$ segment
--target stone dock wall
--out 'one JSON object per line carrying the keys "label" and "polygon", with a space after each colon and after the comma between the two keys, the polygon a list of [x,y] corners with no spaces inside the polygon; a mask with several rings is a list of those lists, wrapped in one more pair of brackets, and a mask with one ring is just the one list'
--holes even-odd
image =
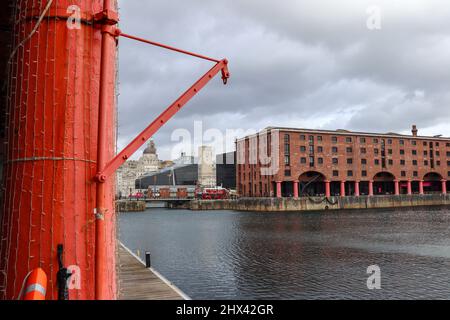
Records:
{"label": "stone dock wall", "polygon": [[258,211],[262,212],[273,211],[312,211],[331,210],[354,209],[368,209],[387,208],[408,207],[431,206],[441,206],[450,205],[450,195],[438,194],[428,194],[426,195],[399,195],[401,196],[388,195],[384,196],[334,197],[327,198],[323,197],[307,197],[295,199],[293,198],[242,198],[235,200],[195,200],[190,202],[190,210],[226,210],[249,211]]}

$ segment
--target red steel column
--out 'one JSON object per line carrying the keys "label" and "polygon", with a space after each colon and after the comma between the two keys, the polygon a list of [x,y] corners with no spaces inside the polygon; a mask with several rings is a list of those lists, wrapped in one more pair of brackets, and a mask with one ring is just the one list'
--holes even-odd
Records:
{"label": "red steel column", "polygon": [[326,180],[325,183],[325,195],[328,199],[331,195],[330,184],[330,181]]}
{"label": "red steel column", "polygon": [[[64,247],[64,265],[74,270],[81,286],[70,287],[69,299],[95,299],[95,226],[96,188],[93,179],[97,171],[97,146],[101,49],[101,30],[92,25],[93,15],[103,10],[103,0],[88,0],[75,2],[81,13],[81,23],[73,29],[67,26],[68,9],[75,1],[63,0],[53,1],[46,13],[45,9],[50,0],[15,0],[16,11],[13,46],[18,48],[10,60],[8,93],[7,152],[5,174],[4,218],[2,222],[2,237],[0,245],[0,290],[0,299],[17,299],[23,282],[29,271],[39,267],[44,270],[48,278],[47,299],[57,299],[57,283],[56,276],[58,271],[57,246],[61,243]],[[114,192],[112,179],[104,188],[104,206],[109,213],[104,220],[104,243],[108,253],[105,260],[106,271],[104,297],[110,299],[116,298],[115,253],[116,238],[113,200]],[[108,131],[105,138],[105,157],[113,156],[115,145],[115,101],[114,96],[115,66],[109,70],[108,89],[109,114],[106,119]],[[114,50],[106,57],[114,66],[115,54]],[[45,14],[34,34],[32,32],[43,13]]]}
{"label": "red steel column", "polygon": [[370,180],[369,183],[369,196],[373,196],[374,195],[373,182],[374,184],[373,180]]}
{"label": "red steel column", "polygon": [[412,195],[412,184],[411,180],[408,180],[407,183],[407,193],[408,195]]}
{"label": "red steel column", "polygon": [[360,196],[360,183],[359,181],[355,181],[355,196],[358,196],[356,197]]}
{"label": "red steel column", "polygon": [[400,195],[400,191],[399,182],[398,180],[394,180],[395,191],[395,195]]}
{"label": "red steel column", "polygon": [[419,194],[423,195],[424,193],[424,182],[425,181],[421,180],[419,182]]}
{"label": "red steel column", "polygon": [[342,197],[346,196],[345,187],[345,181],[341,181],[340,186],[340,196]]}
{"label": "red steel column", "polygon": [[447,194],[447,185],[446,187],[447,180],[442,179],[444,180],[441,181],[442,185],[442,192],[443,194]]}
{"label": "red steel column", "polygon": [[[110,25],[104,24],[101,30],[102,35],[101,54],[99,105],[98,132],[97,171],[103,170],[108,161],[114,157],[114,149],[110,147],[114,145],[114,124],[111,122],[114,121],[115,105],[115,77],[116,39],[113,33],[115,28]],[[114,221],[114,211],[111,207],[112,199],[109,191],[114,188],[114,174],[105,181],[97,182],[96,206],[95,261],[95,298],[98,300],[110,299],[109,287],[111,279],[109,273],[110,266],[108,260],[115,255],[115,248],[108,245],[110,243],[112,234],[108,233],[108,228]],[[103,9],[114,13],[116,9],[111,0],[104,0]]]}
{"label": "red steel column", "polygon": [[293,182],[294,194],[294,198],[298,198],[299,196],[299,181],[295,181]]}
{"label": "red steel column", "polygon": [[281,188],[281,181],[277,181],[276,184],[276,196],[277,198],[281,198],[282,197]]}

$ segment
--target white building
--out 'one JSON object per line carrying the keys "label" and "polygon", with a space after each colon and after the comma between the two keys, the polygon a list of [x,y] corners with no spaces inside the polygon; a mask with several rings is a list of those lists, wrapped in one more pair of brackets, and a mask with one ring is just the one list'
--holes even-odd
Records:
{"label": "white building", "polygon": [[215,158],[213,155],[213,148],[209,146],[199,146],[198,169],[198,182],[199,186],[204,187],[215,187],[217,182],[216,175],[216,169]]}
{"label": "white building", "polygon": [[157,172],[161,163],[156,152],[156,148],[153,140],[151,140],[146,148],[143,152],[142,156],[137,160],[129,160],[122,165],[117,172],[116,183],[117,187],[116,190],[118,197],[127,197],[131,194],[134,194],[141,189],[136,189],[135,180],[145,174],[153,172]]}

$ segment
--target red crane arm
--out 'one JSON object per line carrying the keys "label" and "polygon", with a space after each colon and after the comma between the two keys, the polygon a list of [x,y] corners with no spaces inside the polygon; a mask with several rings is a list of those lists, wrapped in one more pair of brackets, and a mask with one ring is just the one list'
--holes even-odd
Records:
{"label": "red crane arm", "polygon": [[164,111],[147,127],[116,156],[110,161],[109,161],[101,171],[97,173],[96,178],[98,182],[105,182],[107,178],[113,174],[120,166],[150,138],[169,120],[188,102],[213,78],[220,72],[222,73],[222,79],[225,85],[230,76],[227,65],[228,63],[227,59],[218,60],[188,52],[183,50],[159,44],[158,43],[119,33],[120,35],[139,41],[162,47],[171,50],[191,55],[200,58],[216,62],[217,63]]}

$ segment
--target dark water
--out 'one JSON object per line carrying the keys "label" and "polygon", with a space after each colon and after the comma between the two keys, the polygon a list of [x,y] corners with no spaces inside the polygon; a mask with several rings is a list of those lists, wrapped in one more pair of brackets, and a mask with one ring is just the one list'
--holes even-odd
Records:
{"label": "dark water", "polygon": [[[181,210],[152,209],[144,213],[129,213],[120,215],[120,237],[122,242],[135,252],[149,250],[152,255],[152,265],[193,299],[450,299],[450,210],[441,208],[392,211],[352,211],[333,213],[250,213],[226,211],[196,212]],[[381,270],[381,290],[367,290],[367,268],[371,265],[378,265]]]}

